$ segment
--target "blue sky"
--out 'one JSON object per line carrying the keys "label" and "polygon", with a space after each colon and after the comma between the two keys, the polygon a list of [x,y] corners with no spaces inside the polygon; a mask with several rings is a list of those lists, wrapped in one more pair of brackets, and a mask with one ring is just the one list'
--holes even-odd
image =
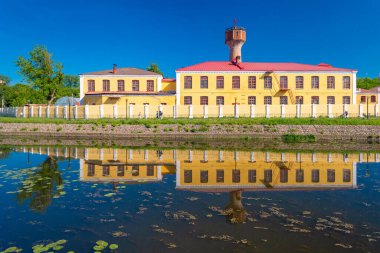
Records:
{"label": "blue sky", "polygon": [[23,80],[18,74],[15,62],[18,56],[27,54],[35,45],[45,45],[53,54],[55,60],[63,63],[65,74],[74,74],[112,68],[112,64],[116,63],[121,67],[133,67],[144,68],[153,62],[158,64],[166,76],[175,77],[175,69],[205,61],[228,61],[228,48],[224,43],[224,29],[233,25],[234,17],[239,25],[247,28],[247,41],[243,48],[243,61],[264,62],[294,62],[314,64],[325,62],[337,67],[353,68],[359,71],[358,75],[376,77],[380,71],[380,0],[320,0],[316,1],[294,0],[261,1],[255,0],[226,1],[222,0],[209,1],[203,0],[179,0],[175,1],[159,0],[130,1],[126,0],[68,0],[62,1],[40,0],[0,0],[0,74],[11,76],[13,83]]}

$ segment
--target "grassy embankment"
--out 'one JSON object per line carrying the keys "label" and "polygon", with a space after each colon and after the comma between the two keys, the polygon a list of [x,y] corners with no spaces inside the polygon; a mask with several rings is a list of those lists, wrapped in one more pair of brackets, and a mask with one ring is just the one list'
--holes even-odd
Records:
{"label": "grassy embankment", "polygon": [[17,123],[62,124],[86,124],[105,125],[109,124],[114,126],[127,124],[130,125],[145,125],[148,129],[153,125],[177,124],[180,125],[237,125],[380,125],[380,118],[372,118],[368,119],[356,118],[284,118],[217,118],[202,119],[204,118],[187,119],[183,118],[179,119],[116,119],[73,119],[69,120],[63,119],[29,118],[20,118],[0,117],[0,123]]}

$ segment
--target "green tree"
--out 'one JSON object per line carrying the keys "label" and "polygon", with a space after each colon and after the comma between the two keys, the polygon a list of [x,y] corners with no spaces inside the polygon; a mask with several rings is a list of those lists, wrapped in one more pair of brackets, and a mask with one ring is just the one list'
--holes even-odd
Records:
{"label": "green tree", "polygon": [[79,88],[79,76],[73,75],[65,75],[64,78],[64,86],[66,87]]}
{"label": "green tree", "polygon": [[375,87],[380,86],[380,82],[379,78],[372,78],[366,77],[364,78],[358,78],[357,81],[357,88],[368,89],[374,88]]}
{"label": "green tree", "polygon": [[15,84],[17,85],[7,86],[0,86],[0,98],[4,98],[5,106],[8,107],[15,107],[24,106],[24,105],[29,103],[36,104],[44,104],[47,102],[45,97],[44,97],[40,91],[34,89],[30,85],[20,84]]}
{"label": "green tree", "polygon": [[161,72],[157,64],[153,63],[151,63],[147,68],[147,70],[161,75],[163,76],[163,72]]}
{"label": "green tree", "polygon": [[5,85],[3,84],[7,85],[9,84],[11,80],[8,76],[2,75],[0,73],[0,85]]}
{"label": "green tree", "polygon": [[49,105],[53,103],[57,98],[57,94],[60,88],[64,86],[63,82],[64,78],[64,75],[62,71],[62,64],[52,60],[52,55],[48,52],[46,48],[42,46],[36,46],[29,54],[29,58],[19,57],[16,63],[19,68],[20,74],[24,76],[26,80],[34,86],[37,89],[42,92],[43,95],[46,99]]}

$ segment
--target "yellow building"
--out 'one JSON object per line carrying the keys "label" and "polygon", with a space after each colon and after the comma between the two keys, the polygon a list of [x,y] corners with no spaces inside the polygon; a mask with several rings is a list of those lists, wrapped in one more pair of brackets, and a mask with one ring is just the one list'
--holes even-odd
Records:
{"label": "yellow building", "polygon": [[81,104],[88,105],[99,105],[104,104],[125,106],[126,105],[175,105],[175,82],[171,79],[163,79],[162,75],[152,72],[140,69],[132,68],[117,68],[116,63],[112,70],[107,70],[80,74],[80,94]]}
{"label": "yellow building", "polygon": [[367,90],[368,89],[357,89],[356,96],[357,94],[357,101],[360,103],[367,104],[365,103],[373,104],[380,103],[380,86]]}

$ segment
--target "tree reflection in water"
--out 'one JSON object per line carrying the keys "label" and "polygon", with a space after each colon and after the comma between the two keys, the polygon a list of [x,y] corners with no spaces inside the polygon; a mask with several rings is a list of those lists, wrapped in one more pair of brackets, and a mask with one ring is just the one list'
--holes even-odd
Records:
{"label": "tree reflection in water", "polygon": [[24,202],[30,200],[29,208],[36,212],[43,212],[51,204],[53,196],[59,196],[62,192],[63,180],[60,172],[58,169],[57,160],[49,156],[38,168],[39,169],[28,172],[26,179],[22,181],[22,185],[19,192],[17,195],[17,199],[20,205],[23,205]]}
{"label": "tree reflection in water", "polygon": [[246,211],[242,203],[242,194],[243,190],[238,190],[230,192],[230,200],[229,204],[225,207],[226,218],[227,222],[236,223],[242,223],[246,221]]}
{"label": "tree reflection in water", "polygon": [[9,148],[0,148],[0,160],[2,160],[8,158],[10,155],[11,149]]}

